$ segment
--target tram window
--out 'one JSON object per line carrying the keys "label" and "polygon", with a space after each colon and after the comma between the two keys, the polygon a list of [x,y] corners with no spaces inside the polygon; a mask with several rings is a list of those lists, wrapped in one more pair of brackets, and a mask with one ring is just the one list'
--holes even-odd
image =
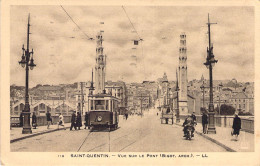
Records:
{"label": "tram window", "polygon": [[96,111],[97,110],[105,110],[105,100],[95,100]]}

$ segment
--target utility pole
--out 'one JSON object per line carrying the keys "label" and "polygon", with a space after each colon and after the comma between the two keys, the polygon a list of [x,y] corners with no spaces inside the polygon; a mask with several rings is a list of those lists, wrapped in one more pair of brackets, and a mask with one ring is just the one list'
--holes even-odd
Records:
{"label": "utility pole", "polygon": [[81,83],[81,105],[80,114],[84,113],[83,112],[84,104],[84,99],[83,86],[83,82],[79,82]]}
{"label": "utility pole", "polygon": [[208,27],[209,45],[207,49],[207,55],[206,62],[203,64],[208,68],[209,68],[210,87],[210,95],[209,112],[209,124],[207,133],[210,134],[216,134],[215,121],[214,115],[215,115],[214,111],[213,98],[213,75],[212,70],[215,63],[217,63],[217,60],[214,59],[213,50],[213,46],[211,42],[210,27],[211,24],[218,24],[216,23],[210,23],[209,14],[208,15],[208,23],[205,23],[209,26]]}
{"label": "utility pole", "polygon": [[178,77],[177,68],[176,70],[176,87],[177,97],[177,101],[176,106],[177,104],[176,113],[176,123],[179,123],[180,122],[179,113],[179,93],[178,93],[180,89],[179,90],[178,81]]}
{"label": "utility pole", "polygon": [[93,78],[93,68],[92,71],[92,79],[89,91],[89,95],[93,95],[94,90],[94,86],[93,83],[94,85]]}

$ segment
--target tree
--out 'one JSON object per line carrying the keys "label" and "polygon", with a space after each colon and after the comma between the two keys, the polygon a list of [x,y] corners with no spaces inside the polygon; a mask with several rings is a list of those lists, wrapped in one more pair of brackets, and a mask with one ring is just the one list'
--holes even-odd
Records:
{"label": "tree", "polygon": [[221,104],[220,110],[220,114],[223,115],[234,115],[235,111],[236,111],[234,107],[229,105],[223,104],[222,106]]}

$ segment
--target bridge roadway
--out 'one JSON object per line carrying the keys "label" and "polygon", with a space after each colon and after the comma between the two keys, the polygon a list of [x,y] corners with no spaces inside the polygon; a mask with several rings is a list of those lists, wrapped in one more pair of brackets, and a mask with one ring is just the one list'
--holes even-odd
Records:
{"label": "bridge roadway", "polygon": [[54,132],[33,137],[12,143],[11,146],[11,151],[26,152],[99,152],[219,152],[226,151],[225,149],[215,144],[201,136],[196,134],[194,138],[190,141],[184,139],[183,134],[182,127],[175,125],[160,124],[160,117],[156,115],[156,110],[149,110],[151,111],[141,118],[140,116],[129,116],[128,120],[120,118],[119,127],[117,130],[109,132],[105,130],[97,132],[89,132],[91,131],[82,129],[78,131],[62,130]]}

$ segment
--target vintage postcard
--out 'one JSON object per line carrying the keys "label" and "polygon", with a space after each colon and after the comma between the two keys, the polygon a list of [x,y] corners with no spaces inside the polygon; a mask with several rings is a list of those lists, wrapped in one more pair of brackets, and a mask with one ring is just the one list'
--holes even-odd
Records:
{"label": "vintage postcard", "polygon": [[259,140],[259,106],[256,102],[259,96],[257,85],[259,81],[258,72],[260,1],[188,1],[184,2],[176,1],[95,1],[5,1],[1,2],[1,159],[1,165],[134,165],[192,165],[260,165]]}

